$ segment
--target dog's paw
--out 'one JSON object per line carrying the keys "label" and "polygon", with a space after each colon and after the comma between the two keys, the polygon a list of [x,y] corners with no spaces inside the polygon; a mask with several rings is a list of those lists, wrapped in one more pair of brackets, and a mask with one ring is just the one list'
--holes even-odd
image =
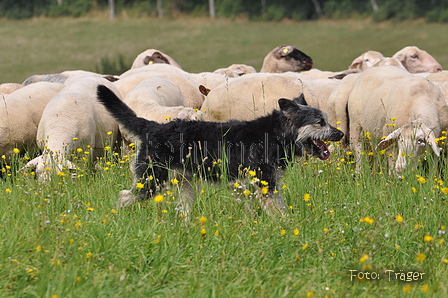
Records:
{"label": "dog's paw", "polygon": [[119,199],[117,203],[117,206],[120,207],[125,207],[133,204],[137,201],[136,197],[132,192],[131,190],[123,190],[119,192]]}

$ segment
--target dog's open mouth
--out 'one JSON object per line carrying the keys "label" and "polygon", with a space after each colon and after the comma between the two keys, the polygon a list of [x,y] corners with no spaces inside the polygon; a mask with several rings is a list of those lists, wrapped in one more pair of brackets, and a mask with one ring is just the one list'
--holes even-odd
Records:
{"label": "dog's open mouth", "polygon": [[328,148],[323,141],[315,139],[314,139],[310,141],[311,145],[311,153],[315,156],[322,160],[327,160],[330,156],[331,154]]}

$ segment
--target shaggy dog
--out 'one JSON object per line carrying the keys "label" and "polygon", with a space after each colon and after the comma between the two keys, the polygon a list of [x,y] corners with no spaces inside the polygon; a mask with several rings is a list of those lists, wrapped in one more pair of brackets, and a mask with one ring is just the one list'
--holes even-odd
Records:
{"label": "shaggy dog", "polygon": [[[323,141],[340,141],[344,133],[328,124],[325,113],[306,104],[303,94],[294,100],[278,99],[280,110],[275,110],[269,115],[250,121],[230,121],[225,123],[176,120],[162,124],[139,117],[109,89],[100,84],[97,91],[98,99],[118,122],[121,127],[139,138],[138,150],[134,166],[135,182],[131,190],[124,190],[120,192],[119,204],[123,206],[152,197],[160,190],[161,185],[174,177],[181,177],[183,184],[183,192],[181,202],[184,213],[189,214],[194,195],[189,184],[192,177],[203,177],[207,180],[215,180],[224,174],[233,179],[241,178],[242,169],[255,171],[258,179],[263,185],[263,189],[257,196],[262,207],[269,213],[278,208],[282,213],[286,206],[276,187],[280,172],[294,156],[302,156],[305,151],[323,160],[329,158],[330,153]],[[223,167],[216,167],[216,161],[222,161]]]}

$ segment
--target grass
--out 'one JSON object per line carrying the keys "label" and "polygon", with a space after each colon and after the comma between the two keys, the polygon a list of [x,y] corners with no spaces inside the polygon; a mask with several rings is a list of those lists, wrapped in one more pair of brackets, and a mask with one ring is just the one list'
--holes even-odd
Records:
{"label": "grass", "polygon": [[[129,188],[132,182],[128,167],[130,157],[115,155],[111,152],[93,169],[86,164],[85,150],[79,150],[75,161],[79,167],[75,180],[68,171],[52,173],[52,181],[38,184],[32,173],[14,173],[12,169],[21,167],[27,160],[16,153],[2,168],[5,178],[0,183],[1,198],[0,205],[0,296],[5,297],[311,297],[400,297],[445,297],[448,293],[448,254],[446,239],[448,186],[439,170],[438,163],[428,154],[413,162],[417,164],[427,162],[429,167],[409,167],[402,180],[386,174],[384,156],[379,153],[364,154],[365,158],[374,156],[379,170],[366,166],[355,176],[352,155],[337,145],[331,158],[325,162],[316,159],[300,158],[287,170],[281,190],[290,207],[285,217],[265,215],[250,196],[240,195],[239,185],[210,185],[199,180],[199,191],[189,222],[175,210],[178,196],[177,184],[170,184],[161,202],[150,200],[125,208],[116,208],[117,191]],[[379,280],[358,279],[360,271],[379,275]],[[415,281],[401,281],[408,272],[417,272]],[[442,160],[440,168],[447,168]]]}
{"label": "grass", "polygon": [[[355,173],[352,154],[336,144],[332,157],[326,161],[304,158],[298,159],[285,173],[281,191],[290,207],[286,217],[267,216],[249,196],[244,196],[236,185],[210,185],[199,180],[199,190],[189,223],[175,209],[179,191],[175,183],[165,190],[163,202],[147,201],[125,208],[116,208],[118,192],[131,187],[132,179],[129,170],[130,157],[109,151],[96,167],[88,166],[87,148],[75,152],[73,159],[79,168],[74,179],[69,171],[53,173],[51,181],[39,184],[32,173],[16,173],[30,158],[16,153],[10,159],[1,157],[0,208],[0,297],[326,297],[448,297],[448,252],[446,243],[448,183],[446,176],[446,156],[435,161],[430,153],[410,160],[415,164],[406,169],[401,180],[387,173],[385,155],[380,152],[365,152],[361,173]],[[433,54],[443,65],[447,65],[446,41],[436,36],[445,30],[447,25],[414,23],[396,24],[371,24],[367,22],[348,22],[261,23],[238,21],[119,19],[114,21],[78,19],[36,19],[23,21],[0,20],[1,43],[2,49],[0,82],[22,81],[31,74],[55,72],[68,69],[91,69],[104,57],[133,57],[148,47],[160,49],[175,58],[186,70],[195,72],[211,70],[237,62],[251,64],[259,69],[264,55],[278,44],[294,44],[314,58],[317,68],[338,70],[344,68],[364,50],[375,49],[389,55],[409,44],[415,44]],[[380,279],[357,279],[359,272],[367,272]],[[417,281],[402,281],[408,272],[417,272]]]}
{"label": "grass", "polygon": [[136,56],[148,48],[156,48],[170,55],[186,70],[192,72],[210,71],[236,63],[243,63],[251,65],[260,70],[265,55],[276,46],[292,44],[312,57],[317,69],[338,71],[346,69],[353,59],[368,50],[378,50],[388,57],[407,45],[415,45],[429,52],[444,66],[448,65],[448,42],[444,37],[448,24],[425,24],[421,22],[389,23],[372,23],[368,21],[357,21],[281,22],[277,23],[236,20],[181,19],[171,20],[147,19],[126,19],[120,18],[110,21],[106,19],[73,19],[69,18],[51,19],[38,19],[20,21],[0,19],[0,45],[2,49],[0,83],[9,82],[22,82],[28,77],[35,74],[45,74],[78,69],[96,71],[102,59],[116,59],[121,55],[130,67]]}

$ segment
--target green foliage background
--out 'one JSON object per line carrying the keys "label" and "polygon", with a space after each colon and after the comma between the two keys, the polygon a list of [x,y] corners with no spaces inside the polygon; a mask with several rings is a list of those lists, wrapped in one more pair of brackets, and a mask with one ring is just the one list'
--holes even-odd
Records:
{"label": "green foliage background", "polygon": [[[374,11],[370,0],[318,0],[324,18],[332,19],[361,18],[370,17],[374,20],[381,21],[393,19],[400,20],[409,20],[419,18],[424,18],[428,21],[435,22],[448,22],[448,0],[419,1],[415,0],[404,1],[400,0],[377,0],[378,10]],[[311,20],[319,17],[311,0],[304,1],[290,0],[276,1],[266,0],[264,6],[260,0],[215,0],[216,16],[231,18],[243,16],[255,20],[269,20],[278,21],[285,18],[296,20]],[[63,0],[59,3],[53,0],[0,0],[0,17],[15,18],[19,19],[37,16],[71,16],[76,17],[107,9],[109,0]],[[164,15],[171,17],[182,15],[207,16],[208,12],[208,2],[203,0],[162,0],[162,4]],[[115,5],[118,13],[136,16],[157,16],[156,0],[116,0]]]}

